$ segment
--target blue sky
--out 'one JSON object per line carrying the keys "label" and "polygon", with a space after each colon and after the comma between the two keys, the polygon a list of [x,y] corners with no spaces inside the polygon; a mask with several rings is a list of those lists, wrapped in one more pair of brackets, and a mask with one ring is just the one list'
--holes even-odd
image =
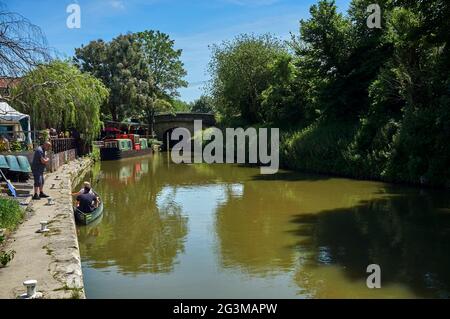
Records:
{"label": "blue sky", "polygon": [[[225,40],[229,40],[242,33],[271,33],[283,39],[288,39],[290,32],[298,33],[299,20],[309,16],[309,7],[317,0],[121,0],[9,0],[4,2],[10,11],[18,12],[42,28],[47,37],[50,46],[63,56],[72,57],[75,48],[98,39],[110,40],[120,34],[145,30],[159,30],[168,34],[176,41],[176,47],[184,50],[182,59],[188,72],[186,79],[190,87],[180,90],[181,99],[192,102],[202,94],[204,83],[208,80],[207,65],[210,59],[209,45],[218,44]],[[77,3],[81,6],[82,22],[81,29],[68,29],[66,25],[67,15],[66,11],[67,5]],[[336,3],[341,11],[345,11],[350,0],[337,0]]]}

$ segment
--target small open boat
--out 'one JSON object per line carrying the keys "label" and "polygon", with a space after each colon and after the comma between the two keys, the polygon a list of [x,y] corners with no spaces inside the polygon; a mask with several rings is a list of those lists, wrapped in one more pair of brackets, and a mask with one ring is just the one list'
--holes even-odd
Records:
{"label": "small open boat", "polygon": [[101,216],[102,216],[104,207],[103,202],[100,198],[100,203],[97,209],[96,209],[91,213],[87,214],[82,212],[76,207],[74,207],[74,211],[76,222],[82,225],[88,225],[95,221],[96,220]]}

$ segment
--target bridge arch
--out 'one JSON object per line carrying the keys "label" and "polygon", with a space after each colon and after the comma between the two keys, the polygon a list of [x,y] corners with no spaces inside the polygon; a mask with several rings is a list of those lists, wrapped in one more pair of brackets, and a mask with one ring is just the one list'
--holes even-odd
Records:
{"label": "bridge arch", "polygon": [[[213,114],[207,114],[185,113],[178,113],[174,114],[161,114],[155,116],[155,123],[154,128],[157,138],[166,144],[167,138],[167,134],[173,132],[174,129],[179,128],[187,128],[193,137],[194,133],[194,121],[198,120],[202,120],[203,129],[205,129],[216,125],[216,121]],[[170,146],[174,143],[176,144],[175,140]]]}
{"label": "bridge arch", "polygon": [[[174,127],[169,129],[164,132],[162,140],[164,144],[164,148],[167,149],[167,146],[170,150],[171,149],[182,140],[174,140],[170,137],[172,137],[173,130],[174,131],[179,128],[182,128],[180,127]],[[191,135],[192,137],[192,133],[190,129]],[[168,145],[166,144],[169,143]]]}

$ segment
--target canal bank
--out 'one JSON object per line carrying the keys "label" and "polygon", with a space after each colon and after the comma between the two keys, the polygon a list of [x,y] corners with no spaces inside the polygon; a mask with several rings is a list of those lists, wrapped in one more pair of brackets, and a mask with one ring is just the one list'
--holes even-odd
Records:
{"label": "canal bank", "polygon": [[[37,291],[41,293],[44,299],[50,299],[85,298],[83,279],[75,221],[73,216],[72,199],[71,194],[72,186],[78,184],[83,176],[92,167],[92,158],[82,158],[71,162],[59,168],[56,172],[46,175],[46,191],[54,201],[54,205],[48,205],[46,200],[32,202],[25,219],[18,229],[7,241],[6,250],[12,250],[16,252],[15,257],[6,268],[0,268],[0,299],[15,299],[26,291],[22,283],[26,280],[37,280]],[[36,232],[41,228],[41,221],[47,221],[49,232],[45,233]]]}

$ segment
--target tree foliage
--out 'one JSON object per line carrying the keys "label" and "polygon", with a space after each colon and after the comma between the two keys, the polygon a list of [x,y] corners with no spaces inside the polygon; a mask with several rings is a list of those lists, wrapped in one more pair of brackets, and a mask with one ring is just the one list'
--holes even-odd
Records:
{"label": "tree foliage", "polygon": [[159,112],[175,112],[181,110],[183,103],[175,98],[179,96],[178,89],[182,87],[186,87],[187,83],[183,79],[187,74],[181,61],[182,50],[175,49],[175,42],[166,34],[156,31],[144,31],[132,35],[135,40],[144,59],[143,61],[150,76],[152,85],[150,91],[151,91],[150,100],[141,106],[138,116],[146,120],[153,127],[155,114]]}
{"label": "tree foliage", "polygon": [[13,91],[12,96],[13,106],[18,110],[31,116],[34,130],[46,129],[51,127],[62,130],[67,130],[74,128],[83,135],[83,139],[88,143],[98,137],[102,124],[100,120],[100,108],[107,101],[109,92],[99,80],[88,74],[82,73],[74,66],[67,62],[59,61],[54,61],[48,64],[41,65],[27,74]]}
{"label": "tree foliage", "polygon": [[271,81],[272,74],[270,68],[271,63],[286,52],[282,43],[277,39],[270,35],[255,36],[253,35],[241,35],[229,42],[224,42],[220,45],[214,45],[212,48],[212,59],[209,66],[209,71],[211,75],[212,81],[210,92],[214,99],[220,114],[226,118],[240,118],[249,123],[255,123],[259,121],[264,121],[264,114],[261,104],[261,94],[268,86]]}
{"label": "tree foliage", "polygon": [[261,94],[261,105],[264,118],[266,123],[270,123],[277,124],[284,123],[285,127],[289,122],[296,122],[304,117],[302,107],[304,100],[304,96],[298,87],[298,83],[296,81],[296,70],[291,56],[287,53],[280,55],[269,64],[269,72],[271,73],[271,77],[269,81],[269,86]]}
{"label": "tree foliage", "polygon": [[155,113],[173,110],[174,106],[172,103],[177,94],[178,89],[187,85],[183,78],[186,74],[180,59],[182,51],[174,49],[174,42],[164,33],[152,31],[138,32],[120,36],[107,43],[102,40],[94,41],[76,50],[75,61],[81,70],[92,74],[101,80],[111,92],[109,102],[103,107],[102,111],[104,118],[110,118],[115,121],[121,121],[127,118],[141,118],[152,124]]}
{"label": "tree foliage", "polygon": [[115,121],[121,121],[125,119],[136,115],[136,110],[151,103],[153,82],[139,46],[132,35],[121,35],[108,43],[101,40],[93,41],[86,46],[76,49],[75,61],[79,68],[84,72],[88,72],[102,81],[105,86],[110,90],[110,97],[108,103],[102,108],[102,112],[105,118],[109,118]]}
{"label": "tree foliage", "polygon": [[215,108],[214,107],[214,103],[213,99],[209,96],[205,95],[202,95],[201,97],[192,103],[190,107],[190,111],[194,113],[214,113]]}
{"label": "tree foliage", "polygon": [[34,67],[41,62],[49,60],[48,48],[46,39],[40,28],[33,24],[28,20],[19,14],[8,11],[4,5],[0,1],[0,77],[17,77],[22,75]]}
{"label": "tree foliage", "polygon": [[[429,183],[435,185],[450,184],[450,55],[448,42],[450,33],[450,2],[443,0],[416,1],[410,0],[380,0],[382,27],[370,29],[367,25],[369,0],[352,0],[346,15],[339,12],[334,1],[321,0],[310,8],[310,18],[300,21],[299,34],[293,36],[290,43],[291,51],[277,50],[266,50],[265,42],[253,36],[243,36],[235,41],[214,49],[212,63],[212,91],[221,119],[230,114],[242,116],[244,124],[271,123],[293,131],[285,132],[283,150],[293,166],[322,172],[416,183]],[[311,154],[320,154],[315,161]],[[329,166],[328,160],[332,160],[334,164]]]}
{"label": "tree foliage", "polygon": [[154,88],[158,95],[162,97],[171,97],[173,98],[179,96],[178,89],[182,87],[187,87],[187,82],[182,79],[187,75],[187,73],[181,60],[182,50],[175,49],[175,43],[168,35],[158,31],[145,31],[134,34],[145,58],[145,63],[148,67],[154,83]]}
{"label": "tree foliage", "polygon": [[182,101],[178,99],[174,99],[171,104],[174,112],[185,113],[189,113],[191,109],[191,107],[189,103]]}

